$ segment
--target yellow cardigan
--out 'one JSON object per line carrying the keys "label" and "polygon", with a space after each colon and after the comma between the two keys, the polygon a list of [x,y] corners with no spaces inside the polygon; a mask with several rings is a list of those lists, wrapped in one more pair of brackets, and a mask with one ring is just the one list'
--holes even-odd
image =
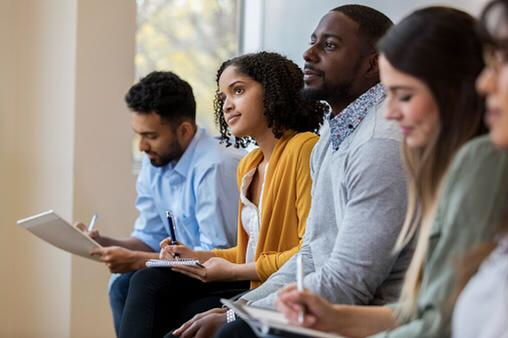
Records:
{"label": "yellow cardigan", "polygon": [[[266,176],[262,200],[262,208],[259,235],[255,256],[256,271],[260,281],[251,281],[251,288],[257,287],[276,271],[294,254],[299,250],[305,230],[306,222],[311,203],[310,154],[319,137],[311,132],[298,133],[292,132],[286,134],[279,139],[272,153]],[[245,258],[248,236],[243,227],[241,219],[242,204],[240,201],[238,216],[238,231],[237,246],[227,249],[213,249],[214,254],[235,263],[245,263]],[[263,158],[262,152],[257,148],[241,160],[237,172],[237,182],[240,189],[243,176],[250,170],[257,167]]]}

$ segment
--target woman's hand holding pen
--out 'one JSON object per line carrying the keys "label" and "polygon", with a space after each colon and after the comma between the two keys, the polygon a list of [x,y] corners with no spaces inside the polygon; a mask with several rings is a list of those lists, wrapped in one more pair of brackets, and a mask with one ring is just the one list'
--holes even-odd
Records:
{"label": "woman's hand holding pen", "polygon": [[[275,305],[278,311],[282,312],[285,316],[292,324],[311,328],[322,331],[337,331],[341,324],[341,318],[337,311],[336,307],[321,297],[307,290],[302,291],[298,291],[296,284],[293,283],[285,287],[278,292],[278,298]],[[303,322],[299,323],[299,316],[303,309],[305,309],[305,313],[303,318]]]}
{"label": "woman's hand holding pen", "polygon": [[193,250],[185,246],[178,242],[174,245],[172,239],[169,237],[160,242],[160,246],[161,250],[159,255],[161,259],[165,259],[188,258],[192,258],[199,259],[197,253]]}

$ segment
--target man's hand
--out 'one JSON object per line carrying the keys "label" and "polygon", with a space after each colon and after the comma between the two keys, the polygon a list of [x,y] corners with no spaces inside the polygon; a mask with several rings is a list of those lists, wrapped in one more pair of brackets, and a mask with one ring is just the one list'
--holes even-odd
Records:
{"label": "man's hand", "polygon": [[107,246],[106,240],[102,237],[100,235],[98,230],[94,229],[90,232],[88,231],[88,227],[84,224],[80,222],[74,224],[74,226],[87,235],[98,243],[103,246]]}
{"label": "man's hand", "polygon": [[206,283],[206,282],[221,281],[235,281],[235,267],[237,264],[232,263],[222,258],[218,257],[212,257],[203,264],[206,268],[182,265],[176,265],[172,267],[172,270],[178,272]]}
{"label": "man's hand", "polygon": [[95,256],[99,256],[101,261],[104,262],[112,273],[123,273],[132,271],[143,268],[146,260],[145,258],[138,255],[136,251],[129,250],[121,247],[115,246],[111,246],[109,247],[97,248],[91,251],[91,255]]}
{"label": "man's hand", "polygon": [[185,323],[179,328],[171,333],[181,338],[190,338],[194,337],[199,338],[206,338],[213,337],[217,330],[226,323],[226,309],[220,308],[215,308],[205,312],[195,315],[192,319]]}

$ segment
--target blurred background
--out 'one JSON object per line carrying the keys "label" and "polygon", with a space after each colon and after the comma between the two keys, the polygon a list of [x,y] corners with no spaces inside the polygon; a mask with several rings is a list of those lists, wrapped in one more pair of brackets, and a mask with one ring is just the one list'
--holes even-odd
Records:
{"label": "blurred background", "polygon": [[[172,70],[192,84],[197,99],[199,124],[216,134],[212,119],[212,102],[215,89],[216,70],[223,61],[240,53],[264,50],[281,52],[302,66],[301,55],[308,45],[310,35],[321,16],[330,9],[349,2],[321,0],[15,0],[0,0],[0,166],[0,337],[115,337],[107,297],[108,270],[102,265],[55,249],[16,226],[16,220],[52,208],[69,221],[88,221],[94,212],[101,214],[96,227],[104,234],[120,237],[129,235],[136,215],[134,207],[136,174],[140,156],[130,125],[130,116],[122,99],[130,86],[152,70]],[[455,6],[477,15],[487,0],[410,1],[404,0],[354,2],[373,7],[385,13],[396,22],[416,8],[436,4]]]}

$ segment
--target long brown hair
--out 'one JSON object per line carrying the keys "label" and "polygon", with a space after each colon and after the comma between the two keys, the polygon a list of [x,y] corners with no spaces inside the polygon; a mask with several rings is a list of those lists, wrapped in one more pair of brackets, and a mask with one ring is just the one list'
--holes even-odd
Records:
{"label": "long brown hair", "polygon": [[428,144],[418,149],[410,148],[403,143],[402,148],[403,158],[408,179],[408,206],[405,221],[396,244],[396,250],[401,250],[418,234],[415,252],[402,289],[399,313],[402,317],[413,317],[416,309],[416,300],[421,286],[424,258],[427,252],[428,238],[434,214],[435,205],[438,195],[440,184],[456,151],[470,139],[486,131],[482,118],[485,102],[475,93],[475,81],[484,66],[481,43],[475,28],[475,20],[468,14],[458,10],[446,7],[428,7],[414,12],[388,31],[387,35],[379,42],[379,49],[393,67],[422,81],[428,86],[439,108],[439,126]]}

